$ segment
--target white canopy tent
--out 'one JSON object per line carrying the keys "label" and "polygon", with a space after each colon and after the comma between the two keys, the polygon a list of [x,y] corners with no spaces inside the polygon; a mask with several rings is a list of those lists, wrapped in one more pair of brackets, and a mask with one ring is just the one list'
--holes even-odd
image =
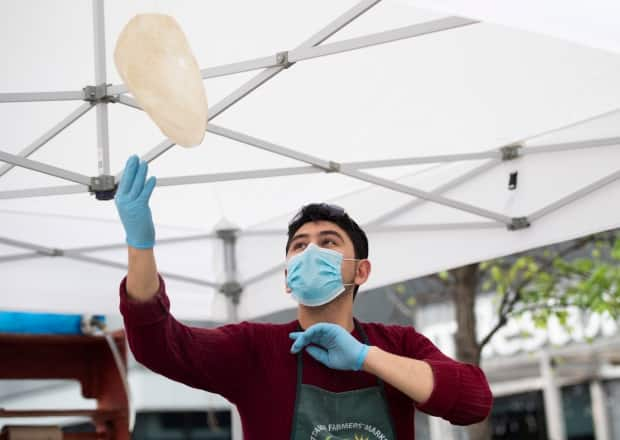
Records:
{"label": "white canopy tent", "polygon": [[[424,10],[431,2],[412,0],[374,0],[330,2],[241,1],[181,2],[106,2],[101,0],[50,2],[29,0],[3,6],[0,52],[5,62],[0,77],[0,123],[2,127],[0,182],[0,272],[3,282],[0,309],[118,314],[117,287],[127,267],[124,234],[112,202],[96,200],[88,189],[104,197],[115,185],[127,156],[136,152],[149,161],[159,183],[151,200],[158,236],[156,254],[172,300],[173,313],[179,318],[227,321],[252,318],[293,306],[282,285],[286,223],[301,205],[318,200],[340,204],[367,227],[373,271],[367,287],[375,287],[620,226],[614,205],[620,198],[620,84],[620,29],[608,25],[612,6],[553,2],[532,19],[528,2],[505,2],[514,12],[509,21],[488,2],[432,2],[439,12]],[[203,145],[190,150],[173,146],[138,107],[115,73],[110,52],[122,27],[135,13],[155,11],[173,15],[185,30],[201,68],[209,101],[209,124]],[[546,26],[539,16],[554,16],[562,26]],[[570,27],[570,17],[581,17],[581,27]]]}

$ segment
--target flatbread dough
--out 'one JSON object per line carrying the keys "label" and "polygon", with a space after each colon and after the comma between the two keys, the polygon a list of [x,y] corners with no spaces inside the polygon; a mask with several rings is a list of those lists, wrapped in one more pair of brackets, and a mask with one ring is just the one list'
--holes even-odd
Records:
{"label": "flatbread dough", "polygon": [[207,122],[207,102],[205,90],[198,65],[181,28],[173,17],[161,14],[140,14],[131,19],[122,31],[117,41],[114,56],[116,66],[127,87],[141,106],[167,137],[177,144],[188,147],[200,144],[204,138]]}

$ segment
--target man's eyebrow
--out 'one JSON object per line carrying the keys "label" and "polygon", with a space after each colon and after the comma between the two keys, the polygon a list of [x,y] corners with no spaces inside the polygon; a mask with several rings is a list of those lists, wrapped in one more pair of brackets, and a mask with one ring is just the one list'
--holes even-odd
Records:
{"label": "man's eyebrow", "polygon": [[[319,236],[333,235],[337,237],[341,240],[344,241],[344,239],[341,234],[334,230],[326,230],[319,232]],[[305,233],[300,233],[302,234],[295,235],[291,240],[291,242],[301,238],[309,238],[309,234]]]}
{"label": "man's eyebrow", "polygon": [[326,231],[322,231],[318,234],[321,236],[330,235],[334,235],[340,239],[340,240],[344,241],[344,239],[341,234],[334,230],[324,230]]}
{"label": "man's eyebrow", "polygon": [[291,239],[291,243],[292,242],[300,238],[308,238],[310,234],[304,233],[296,235]]}

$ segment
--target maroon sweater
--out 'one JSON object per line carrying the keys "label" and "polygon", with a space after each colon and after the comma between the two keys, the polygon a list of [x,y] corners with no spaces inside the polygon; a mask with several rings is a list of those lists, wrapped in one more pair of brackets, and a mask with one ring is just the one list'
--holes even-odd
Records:
{"label": "maroon sweater", "polygon": [[[120,306],[130,347],[136,359],[152,370],[169,378],[193,387],[220,394],[238,406],[242,421],[245,440],[290,439],[296,388],[296,356],[290,353],[292,342],[288,335],[297,328],[297,320],[283,325],[244,322],[210,329],[189,327],[178,322],[169,312],[169,302],[164,283],[160,278],[160,290],[153,299],[145,303],[134,302],[127,298],[125,280],[120,285]],[[425,337],[410,327],[372,323],[361,323],[370,344],[394,354],[422,360],[429,363],[434,374],[434,388],[428,401],[417,405],[407,396],[388,384],[385,385],[388,403],[398,440],[414,440],[414,409],[446,419],[455,424],[470,424],[484,419],[490,411],[492,396],[483,372],[477,367],[457,362],[444,355]],[[331,370],[304,353],[304,383],[315,385],[333,392],[340,392],[377,385],[376,377],[364,372]],[[360,340],[360,336],[355,330],[352,334]]]}

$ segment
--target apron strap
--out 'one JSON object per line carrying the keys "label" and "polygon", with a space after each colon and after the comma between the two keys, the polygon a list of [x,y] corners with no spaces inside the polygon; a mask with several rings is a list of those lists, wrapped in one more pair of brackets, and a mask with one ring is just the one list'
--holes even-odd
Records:
{"label": "apron strap", "polygon": [[[294,408],[292,424],[291,435],[290,440],[295,440],[295,428],[297,424],[298,409],[300,400],[303,371],[303,364],[301,352],[297,354],[297,371],[296,390]],[[298,323],[298,329],[302,329]]]}

